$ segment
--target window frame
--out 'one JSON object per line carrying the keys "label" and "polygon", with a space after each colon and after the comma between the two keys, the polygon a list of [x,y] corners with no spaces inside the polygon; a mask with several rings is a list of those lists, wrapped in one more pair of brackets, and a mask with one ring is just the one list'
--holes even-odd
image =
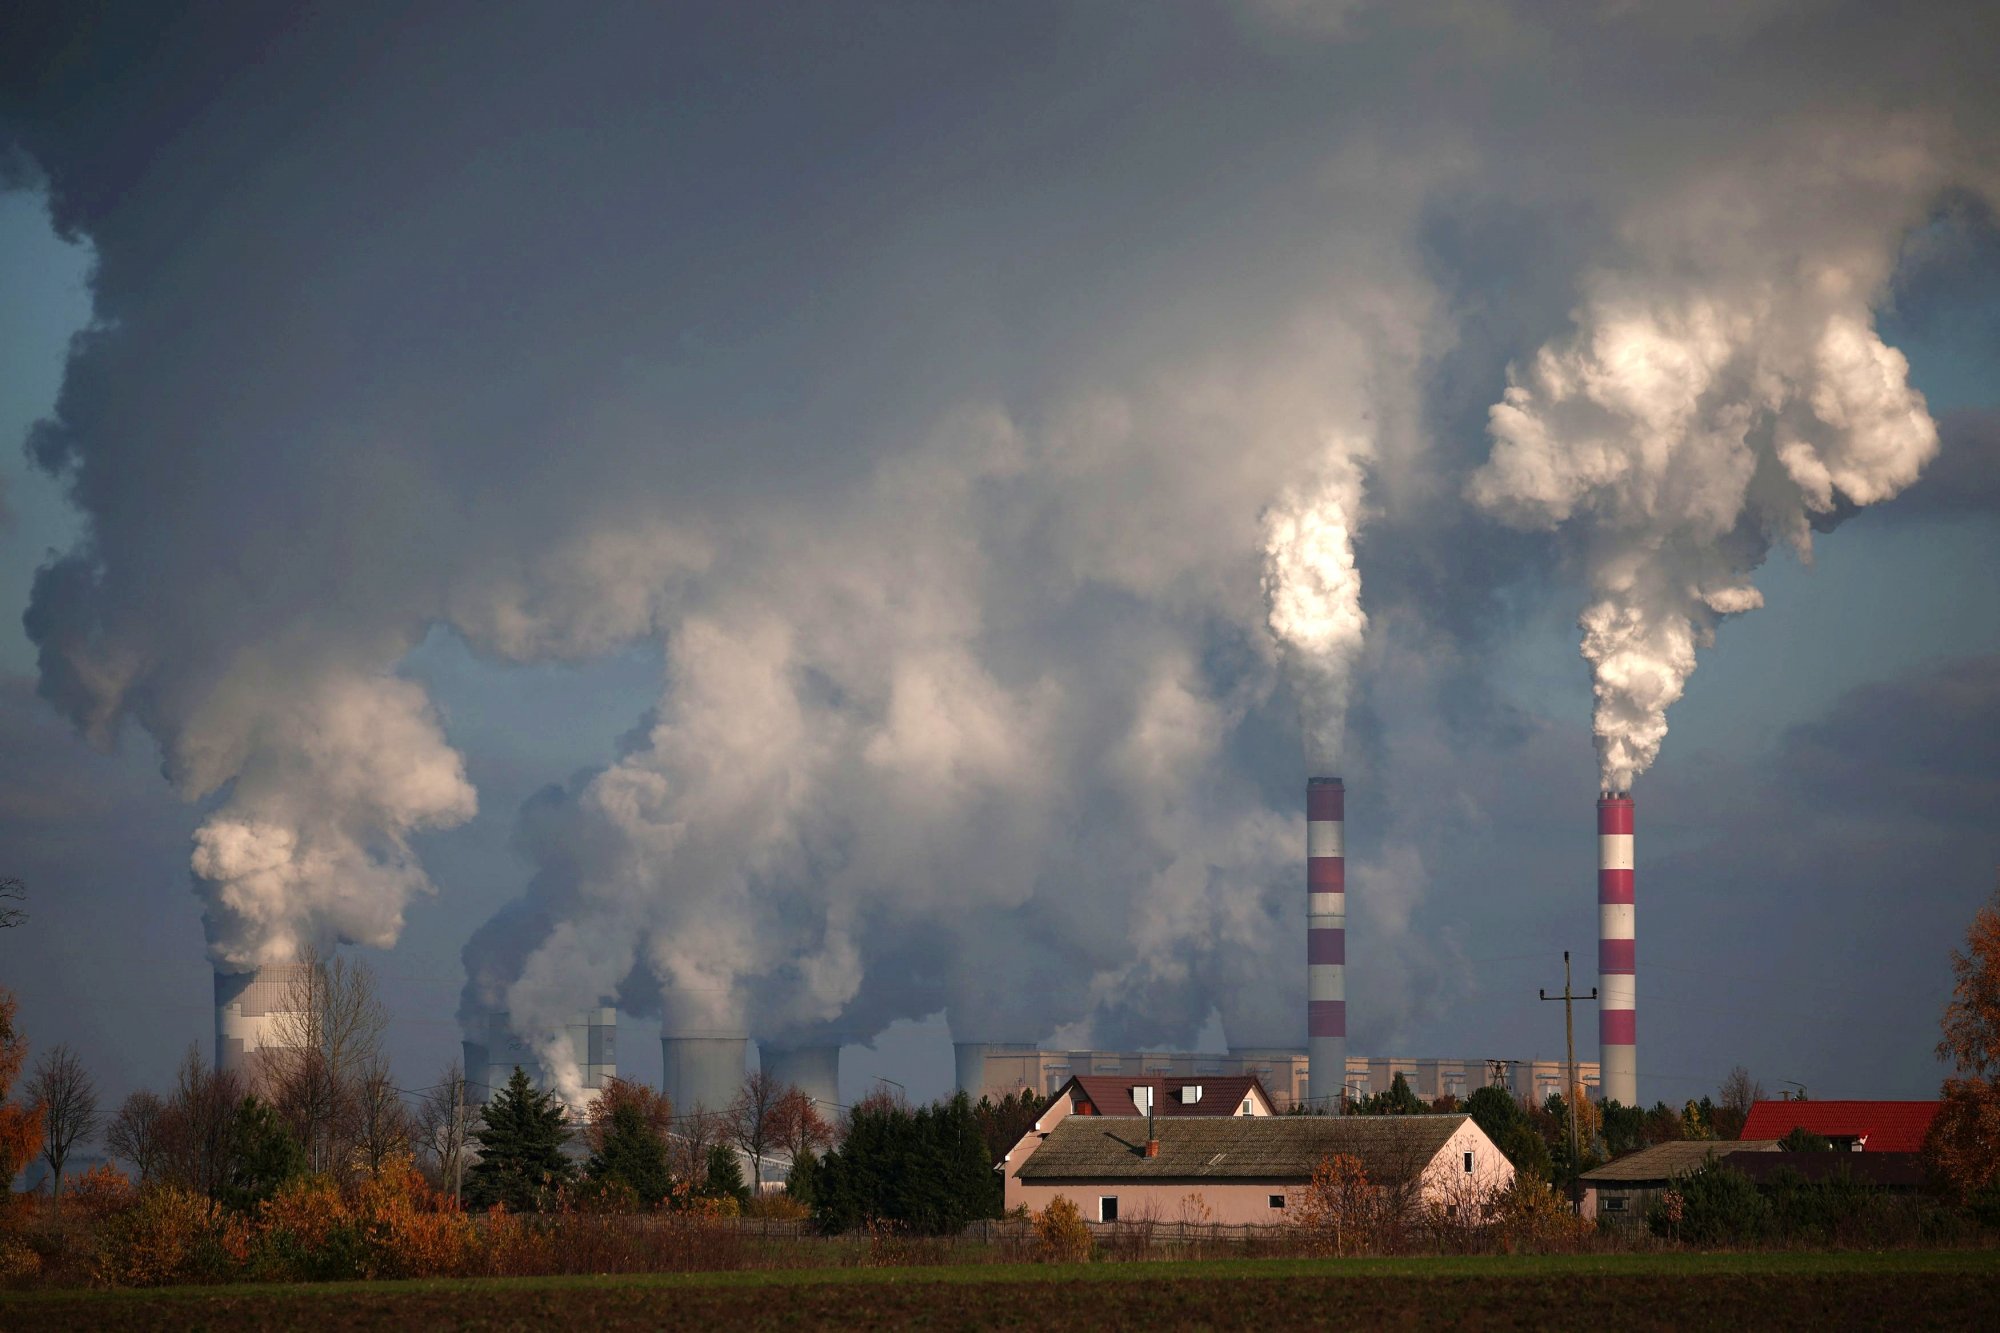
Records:
{"label": "window frame", "polygon": [[1098,1221],[1114,1223],[1118,1221],[1119,1208],[1117,1195],[1098,1197]]}

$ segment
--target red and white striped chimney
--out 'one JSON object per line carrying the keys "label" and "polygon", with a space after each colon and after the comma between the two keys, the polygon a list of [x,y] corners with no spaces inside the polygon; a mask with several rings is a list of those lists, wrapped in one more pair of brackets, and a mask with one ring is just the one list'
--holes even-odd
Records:
{"label": "red and white striped chimney", "polygon": [[1628,793],[1604,792],[1598,803],[1599,862],[1598,893],[1600,928],[1600,1075],[1602,1096],[1631,1108],[1638,1105],[1636,1086],[1636,986],[1633,803]]}
{"label": "red and white striped chimney", "polygon": [[1307,785],[1308,841],[1307,879],[1308,883],[1308,1097],[1314,1109],[1340,1114],[1347,1053],[1344,978],[1345,946],[1344,838],[1344,784],[1340,778],[1313,777]]}

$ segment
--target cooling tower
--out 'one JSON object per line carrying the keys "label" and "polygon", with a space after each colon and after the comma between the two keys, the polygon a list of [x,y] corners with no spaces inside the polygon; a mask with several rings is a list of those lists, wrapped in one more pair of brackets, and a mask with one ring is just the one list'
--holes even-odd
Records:
{"label": "cooling tower", "polygon": [[955,1085],[957,1090],[963,1092],[976,1103],[984,1090],[986,1057],[988,1042],[955,1042],[953,1046],[955,1061]]}
{"label": "cooling tower", "polygon": [[1600,1052],[1602,1096],[1631,1108],[1639,1105],[1636,1087],[1636,986],[1633,803],[1628,793],[1604,792],[1598,803],[1599,862],[1598,883],[1600,955]]}
{"label": "cooling tower", "polygon": [[254,1079],[259,1074],[256,1052],[276,1046],[276,1027],[296,981],[304,976],[305,965],[291,963],[268,965],[251,972],[226,972],[219,969],[214,974],[216,1027],[215,1068]]}
{"label": "cooling tower", "polygon": [[781,1086],[795,1087],[813,1100],[822,1118],[832,1121],[839,1113],[838,1071],[840,1047],[836,1045],[777,1047],[760,1043],[759,1052],[761,1069]]}
{"label": "cooling tower", "polygon": [[1344,785],[1340,778],[1314,777],[1307,785],[1308,979],[1307,1020],[1308,1052],[1308,1097],[1314,1110],[1340,1114],[1347,1056],[1345,1000]]}
{"label": "cooling tower", "polygon": [[[477,1020],[463,1042],[464,1070],[470,1099],[482,1104],[508,1083],[515,1067],[519,1066],[539,1090],[556,1090],[540,1055],[529,1042],[516,1033],[506,1012],[491,1012]],[[616,1074],[615,1051],[616,1008],[608,998],[592,1009],[574,1014],[564,1025],[565,1038],[585,1095],[598,1091]]]}
{"label": "cooling tower", "polygon": [[748,1038],[741,1036],[702,1035],[694,1036],[662,1036],[663,1078],[662,1088],[669,1098],[675,1116],[689,1114],[699,1110],[718,1112],[726,1110],[735,1100],[745,1079]]}

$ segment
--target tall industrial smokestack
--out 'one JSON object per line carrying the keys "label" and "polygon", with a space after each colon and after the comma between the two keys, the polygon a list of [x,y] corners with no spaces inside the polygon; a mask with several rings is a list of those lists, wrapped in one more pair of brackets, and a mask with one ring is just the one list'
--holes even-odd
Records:
{"label": "tall industrial smokestack", "polygon": [[1345,1002],[1344,783],[1338,777],[1313,777],[1307,785],[1308,977],[1308,1097],[1314,1109],[1333,1114],[1341,1113],[1347,1054]]}
{"label": "tall industrial smokestack", "polygon": [[668,1095],[675,1115],[687,1114],[699,1110],[718,1112],[727,1110],[735,1100],[745,1079],[748,1038],[740,1035],[662,1035],[663,1074],[662,1090]]}
{"label": "tall industrial smokestack", "polygon": [[303,963],[271,964],[250,972],[228,972],[218,969],[214,975],[216,1028],[215,1065],[218,1070],[233,1072],[254,1080],[259,1073],[257,1052],[277,1045],[276,1026],[285,1010],[295,982],[305,974]]}
{"label": "tall industrial smokestack", "polygon": [[1600,954],[1600,1041],[1601,1087],[1603,1097],[1629,1107],[1638,1106],[1636,1086],[1636,983],[1634,869],[1634,806],[1628,793],[1604,792],[1598,803],[1599,862],[1598,883]]}
{"label": "tall industrial smokestack", "polygon": [[777,1047],[759,1042],[760,1069],[782,1087],[795,1087],[814,1100],[819,1113],[830,1122],[837,1118],[839,1105],[838,1070],[840,1047],[836,1045]]}

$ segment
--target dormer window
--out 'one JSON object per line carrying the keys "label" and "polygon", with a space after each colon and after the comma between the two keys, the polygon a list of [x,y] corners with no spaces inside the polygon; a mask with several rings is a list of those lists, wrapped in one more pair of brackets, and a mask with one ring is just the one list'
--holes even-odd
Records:
{"label": "dormer window", "polygon": [[1183,1105],[1194,1105],[1202,1099],[1203,1089],[1201,1085],[1195,1084],[1193,1085],[1185,1085],[1177,1091],[1179,1100]]}

